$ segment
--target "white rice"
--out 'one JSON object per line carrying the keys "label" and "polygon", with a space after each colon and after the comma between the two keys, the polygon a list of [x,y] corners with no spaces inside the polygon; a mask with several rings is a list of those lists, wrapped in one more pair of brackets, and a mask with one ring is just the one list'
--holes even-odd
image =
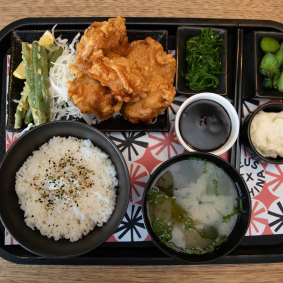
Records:
{"label": "white rice", "polygon": [[92,144],[90,140],[82,140],[72,137],[67,138],[61,137],[53,137],[50,141],[42,145],[39,150],[34,151],[28,158],[16,174],[16,182],[15,187],[21,208],[25,213],[25,221],[28,226],[33,229],[37,228],[41,234],[56,240],[63,238],[69,239],[72,242],[79,240],[83,235],[87,235],[96,226],[100,227],[108,221],[115,207],[116,199],[116,187],[118,183],[116,176],[116,171],[114,166],[108,155]]}

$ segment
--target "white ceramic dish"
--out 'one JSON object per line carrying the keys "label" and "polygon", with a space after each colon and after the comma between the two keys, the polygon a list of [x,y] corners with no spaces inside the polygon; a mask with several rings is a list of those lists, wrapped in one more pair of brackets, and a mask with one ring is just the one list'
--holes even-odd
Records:
{"label": "white ceramic dish", "polygon": [[175,121],[175,130],[179,141],[184,148],[190,152],[197,151],[187,143],[182,136],[180,132],[180,119],[184,111],[188,106],[194,102],[201,100],[210,100],[218,103],[225,109],[229,116],[231,121],[231,131],[229,137],[225,143],[220,147],[215,150],[209,152],[216,155],[220,155],[228,151],[232,147],[236,140],[238,136],[239,132],[239,118],[235,109],[231,103],[225,98],[217,94],[204,92],[206,93],[201,93],[194,95],[189,98],[182,104],[177,113]]}

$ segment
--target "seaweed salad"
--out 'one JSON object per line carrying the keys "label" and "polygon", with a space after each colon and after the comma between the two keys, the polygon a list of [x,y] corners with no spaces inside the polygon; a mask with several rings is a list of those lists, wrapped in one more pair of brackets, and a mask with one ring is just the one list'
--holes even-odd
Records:
{"label": "seaweed salad", "polygon": [[190,89],[195,91],[204,90],[208,88],[217,88],[219,84],[219,80],[218,75],[222,73],[221,55],[225,52],[225,49],[222,36],[219,35],[212,30],[212,28],[203,28],[199,35],[189,38],[186,43],[186,59],[187,69],[185,75],[186,84]]}

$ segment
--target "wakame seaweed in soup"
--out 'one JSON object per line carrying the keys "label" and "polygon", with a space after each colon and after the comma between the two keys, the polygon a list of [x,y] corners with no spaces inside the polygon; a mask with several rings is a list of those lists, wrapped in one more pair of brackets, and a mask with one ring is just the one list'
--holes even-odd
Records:
{"label": "wakame seaweed in soup", "polygon": [[155,182],[148,191],[146,196],[147,206],[147,210],[151,223],[152,230],[162,243],[173,249],[192,254],[201,254],[212,252],[217,246],[226,241],[236,222],[238,212],[241,211],[242,203],[230,178],[222,169],[210,162],[197,158],[191,158],[172,164],[159,174]]}

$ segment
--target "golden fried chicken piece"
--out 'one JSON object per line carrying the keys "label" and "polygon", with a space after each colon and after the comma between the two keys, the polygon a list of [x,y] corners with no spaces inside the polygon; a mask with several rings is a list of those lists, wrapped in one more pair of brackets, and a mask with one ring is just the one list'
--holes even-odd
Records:
{"label": "golden fried chicken piece", "polygon": [[167,108],[173,101],[175,96],[175,89],[172,85],[168,88],[161,89],[157,88],[148,93],[148,95],[146,98],[134,103],[130,102],[124,104],[121,111],[125,118],[131,122],[136,123],[143,122],[148,124],[152,122],[153,118],[164,112]]}
{"label": "golden fried chicken piece", "polygon": [[106,57],[101,49],[93,54],[88,62],[84,64],[84,68],[88,75],[100,81],[102,85],[111,88],[116,98],[121,101],[128,102],[136,102],[147,97],[149,89],[155,86],[149,86],[152,82],[152,71],[159,72],[160,77],[170,81],[168,81],[167,85],[172,85],[174,81],[175,67],[175,59],[170,55],[166,54],[161,44],[149,37],[147,39],[133,42],[131,43],[128,54],[124,57],[114,52],[109,52]]}
{"label": "golden fried chicken piece", "polygon": [[[164,51],[161,44],[149,37],[145,40],[135,41],[129,44],[126,33],[125,19],[120,17],[101,23],[93,23],[85,32],[80,42],[77,47],[77,63],[81,64],[81,67],[84,74],[82,79],[90,85],[94,84],[87,76],[87,75],[102,85],[101,89],[111,90],[111,94],[119,101],[126,102],[123,108],[123,115],[130,121],[134,123],[143,122],[150,123],[154,117],[163,112],[171,103],[175,96],[175,89],[173,85],[175,72],[175,59]],[[87,91],[85,90],[80,90],[80,95],[77,95],[79,82],[74,81],[74,92],[69,95],[74,97],[73,93],[76,93],[76,98],[72,100],[78,105],[81,104],[80,108],[90,104],[91,97],[87,97]],[[87,102],[85,103],[80,100],[85,95]],[[116,101],[111,105],[115,105],[114,109],[120,105]],[[97,85],[92,88],[98,88]]]}
{"label": "golden fried chicken piece", "polygon": [[78,63],[82,63],[89,60],[93,53],[99,50],[102,50],[105,56],[110,52],[114,50],[121,55],[127,53],[128,44],[128,40],[126,31],[125,20],[123,17],[119,16],[120,17],[109,19],[108,21],[100,22],[95,22],[90,25],[85,31],[80,41],[77,46],[77,59]]}
{"label": "golden fried chicken piece", "polygon": [[141,122],[150,123],[154,117],[160,114],[173,102],[175,95],[175,87],[173,86],[175,73],[175,66],[176,64],[175,59],[164,51],[162,45],[158,42],[149,37],[144,40],[136,41],[131,44],[132,49],[127,58],[130,62],[134,63],[145,79],[144,91],[147,95],[137,102],[131,102],[123,104],[122,113],[130,122],[135,123]]}
{"label": "golden fried chicken piece", "polygon": [[[93,78],[100,81],[103,86],[110,87],[115,94],[116,98],[121,101],[136,101],[139,99],[137,91],[135,92],[132,90],[136,89],[141,82],[141,77],[139,73],[135,74],[135,70],[132,72],[133,66],[129,65],[129,63],[124,57],[129,53],[130,49],[126,32],[125,20],[122,16],[116,18],[110,19],[106,22],[95,22],[88,27],[77,46],[77,63],[82,65],[85,71]],[[132,73],[130,80],[126,74]]]}
{"label": "golden fried chicken piece", "polygon": [[102,85],[110,88],[113,92],[115,96],[118,100],[126,102],[133,101],[138,101],[140,97],[145,95],[144,91],[145,79],[136,64],[125,57],[113,52],[108,54],[108,57],[104,56],[103,52],[101,50],[94,53],[89,62],[84,64],[84,70],[93,78],[98,80]]}
{"label": "golden fried chicken piece", "polygon": [[77,69],[77,77],[73,81],[69,82],[69,92],[68,94],[74,105],[78,107],[82,113],[89,114],[95,113],[98,119],[105,120],[113,116],[112,115],[120,110],[123,102],[118,101],[113,95],[112,91],[108,88],[104,87],[96,80],[89,77],[88,75]]}
{"label": "golden fried chicken piece", "polygon": [[162,45],[157,41],[151,38],[152,37],[148,37],[144,40],[133,41],[131,44],[131,52],[127,55],[127,59],[132,62],[134,62],[136,66],[147,80],[147,82],[151,80],[153,75],[154,76],[158,74],[167,81],[171,85],[174,83],[176,60],[171,54],[167,54],[164,50]]}

